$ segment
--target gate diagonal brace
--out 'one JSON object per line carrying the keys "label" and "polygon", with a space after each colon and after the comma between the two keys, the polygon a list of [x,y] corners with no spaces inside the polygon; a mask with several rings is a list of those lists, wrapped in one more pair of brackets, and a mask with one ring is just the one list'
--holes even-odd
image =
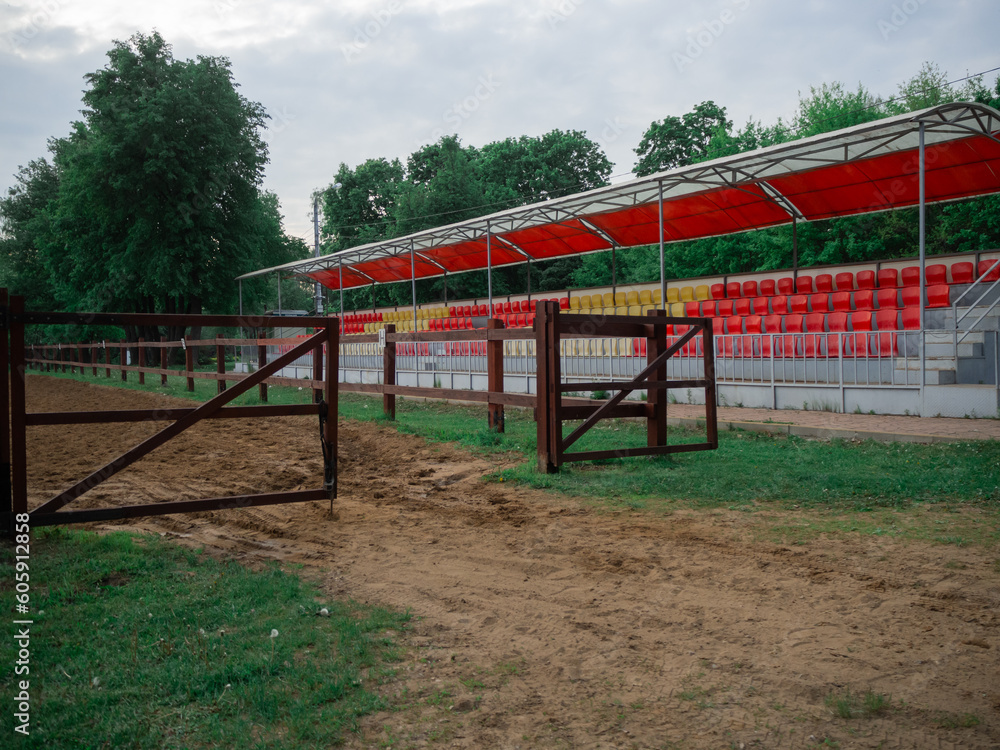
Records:
{"label": "gate diagonal brace", "polygon": [[563,441],[562,449],[566,450],[602,418],[602,414],[610,410],[624,399],[627,395],[635,390],[642,388],[642,381],[645,381],[672,356],[697,335],[701,333],[702,327],[695,325],[683,334],[680,339],[669,347],[661,354],[644,368],[631,382],[631,387],[624,387],[600,407]]}

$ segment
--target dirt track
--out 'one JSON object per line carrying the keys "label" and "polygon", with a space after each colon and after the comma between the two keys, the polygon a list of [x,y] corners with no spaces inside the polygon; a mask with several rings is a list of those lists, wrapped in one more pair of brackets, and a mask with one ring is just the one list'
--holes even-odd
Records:
{"label": "dirt track", "polygon": [[[566,747],[801,748],[838,742],[841,748],[1000,748],[1000,575],[996,553],[945,546],[893,543],[883,537],[817,541],[793,549],[749,541],[753,516],[728,512],[678,513],[663,519],[635,513],[597,512],[568,499],[479,480],[492,465],[449,446],[429,444],[381,426],[341,424],[341,492],[332,518],[327,502],[140,520],[130,525],[251,561],[268,558],[300,564],[332,594],[411,610],[417,617],[407,641],[413,650],[385,691],[402,697],[407,708],[366,719],[355,746]],[[83,498],[80,507],[317,486],[321,475],[317,425],[312,418],[280,418],[253,423],[227,420],[200,425]],[[29,477],[33,505],[156,429],[143,424],[89,428],[30,428]],[[29,410],[157,408],[165,398],[31,375]],[[892,694],[892,708],[876,717],[836,718],[824,699],[847,689]],[[979,725],[952,728],[970,715]]]}

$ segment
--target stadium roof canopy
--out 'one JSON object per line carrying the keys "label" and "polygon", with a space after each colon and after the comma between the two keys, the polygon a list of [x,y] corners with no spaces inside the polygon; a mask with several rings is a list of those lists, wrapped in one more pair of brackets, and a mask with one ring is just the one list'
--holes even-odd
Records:
{"label": "stadium roof canopy", "polygon": [[307,276],[332,289],[390,283],[624,247],[666,243],[740,232],[778,225],[914,206],[921,203],[920,140],[924,139],[925,203],[935,203],[1000,192],[1000,111],[974,103],[953,103],[663,172],[606,187],[495,213],[482,217],[245,274],[240,279],[271,273]]}

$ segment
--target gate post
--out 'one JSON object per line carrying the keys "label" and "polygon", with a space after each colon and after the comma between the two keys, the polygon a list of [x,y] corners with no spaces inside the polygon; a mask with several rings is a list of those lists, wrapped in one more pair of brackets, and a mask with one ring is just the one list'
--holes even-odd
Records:
{"label": "gate post", "polygon": [[707,382],[705,391],[706,411],[706,423],[707,441],[714,449],[718,449],[717,406],[716,383],[714,353],[714,334],[711,319],[702,317],[703,333],[704,368],[704,377]]}
{"label": "gate post", "polygon": [[[336,318],[332,318],[326,328],[326,370],[325,393],[327,405],[327,417],[324,427],[324,440],[327,452],[325,458],[328,462],[330,473],[328,477],[330,485],[323,488],[329,491],[330,502],[337,497],[338,426],[339,398],[339,338],[340,321]],[[323,352],[321,347],[317,354]]]}
{"label": "gate post", "polygon": [[[396,342],[386,338],[383,354],[383,387],[396,385]],[[396,415],[396,394],[383,391],[383,414],[389,419],[395,421]],[[396,332],[396,326],[392,324],[387,324],[384,329],[387,335]]]}
{"label": "gate post", "polygon": [[[217,369],[216,371],[218,375],[225,375],[225,347],[222,345],[217,343],[216,349]],[[226,390],[226,381],[222,378],[217,378],[217,393],[221,393]],[[222,333],[217,333],[216,340],[224,338]]]}
{"label": "gate post", "polygon": [[[160,350],[160,369],[162,370],[160,378],[161,386],[166,386],[168,381],[166,371],[168,368],[168,348],[163,345]],[[160,344],[166,344],[166,336],[160,336]]]}
{"label": "gate post", "polygon": [[[258,363],[258,370],[267,364],[267,345],[258,343],[257,347]],[[259,393],[259,397],[262,403],[268,403],[268,386],[265,379],[258,385]],[[256,335],[259,337],[259,330]]]}
{"label": "gate post", "polygon": [[105,369],[105,374],[106,378],[111,379],[110,358],[110,349],[108,346],[107,340],[103,340],[104,359]]}
{"label": "gate post", "polygon": [[142,370],[145,366],[145,341],[144,337],[138,337],[138,348],[137,352],[138,356],[138,367],[140,368],[139,377],[139,385],[145,385],[145,374]]}
{"label": "gate post", "polygon": [[[313,380],[318,381],[323,380],[323,346],[321,342],[312,352],[313,364]],[[323,389],[317,387],[313,389],[313,399],[314,403],[318,403],[323,397]]]}
{"label": "gate post", "polygon": [[556,331],[558,311],[549,300],[536,307],[536,316],[533,323],[536,343],[536,411],[538,471],[549,474],[558,472],[558,444],[561,438],[557,409],[558,411],[559,356]]}
{"label": "gate post", "polygon": [[[668,395],[665,388],[652,388],[647,390],[647,445],[650,447],[666,445],[667,437],[667,411]],[[652,325],[652,335],[647,336],[647,364],[651,363],[666,350],[666,324]],[[665,361],[650,377],[653,381],[667,381],[667,365]],[[646,314],[651,317],[662,315],[662,311],[651,310]]]}
{"label": "gate post", "polygon": [[185,368],[187,375],[187,392],[194,392],[195,387],[192,375],[194,368],[194,348],[185,344]]}
{"label": "gate post", "polygon": [[[491,340],[487,337],[486,346],[487,368],[487,376],[488,380],[487,389],[490,395],[504,392],[504,381],[503,340]],[[503,403],[488,402],[488,428],[499,433],[505,433],[505,416]],[[487,331],[504,329],[503,321],[490,317],[486,322]]]}

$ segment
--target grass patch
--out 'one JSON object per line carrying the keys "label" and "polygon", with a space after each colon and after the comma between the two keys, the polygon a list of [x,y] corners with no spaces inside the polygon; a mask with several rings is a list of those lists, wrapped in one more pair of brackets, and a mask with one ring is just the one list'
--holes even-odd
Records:
{"label": "grass patch", "polygon": [[[257,572],[162,542],[158,537],[47,530],[36,532],[31,549],[32,610],[35,614],[31,634],[31,735],[20,747],[106,747],[161,748],[228,747],[265,748],[326,747],[341,743],[362,715],[383,708],[383,700],[369,688],[389,673],[385,663],[396,658],[392,632],[405,627],[407,615],[323,599],[315,588],[273,566]],[[13,550],[2,548],[3,599],[11,606]],[[6,669],[2,682],[4,695],[14,696],[15,675]],[[14,662],[8,638],[7,664]],[[328,608],[329,617],[319,616],[320,607]]]}
{"label": "grass patch", "polygon": [[949,714],[945,713],[938,716],[935,720],[935,726],[945,729],[972,728],[979,726],[981,722],[978,716],[969,713],[959,714]]}
{"label": "grass patch", "polygon": [[855,693],[847,689],[842,692],[832,693],[825,698],[825,705],[837,716],[844,719],[867,718],[877,716],[886,712],[891,708],[891,697],[880,693],[876,693],[869,689],[862,693]]}

